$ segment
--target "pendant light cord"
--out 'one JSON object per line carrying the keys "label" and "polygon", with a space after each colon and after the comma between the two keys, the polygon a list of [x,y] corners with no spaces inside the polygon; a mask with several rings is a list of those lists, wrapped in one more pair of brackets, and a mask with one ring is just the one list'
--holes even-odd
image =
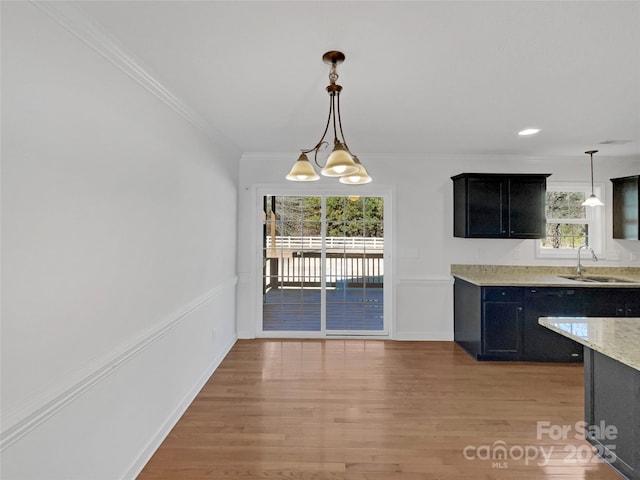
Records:
{"label": "pendant light cord", "polygon": [[593,164],[593,153],[590,153],[590,157],[591,175],[591,179],[592,195],[594,195],[594,183]]}

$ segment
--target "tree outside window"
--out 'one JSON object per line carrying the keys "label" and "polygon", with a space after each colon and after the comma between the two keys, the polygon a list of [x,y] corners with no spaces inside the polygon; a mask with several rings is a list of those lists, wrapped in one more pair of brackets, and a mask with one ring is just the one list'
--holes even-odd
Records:
{"label": "tree outside window", "polygon": [[546,198],[546,237],[537,242],[537,257],[551,257],[574,256],[578,248],[583,245],[588,245],[601,254],[602,250],[602,235],[603,231],[601,207],[585,207],[581,205],[590,193],[590,187],[586,185],[556,185],[548,184]]}

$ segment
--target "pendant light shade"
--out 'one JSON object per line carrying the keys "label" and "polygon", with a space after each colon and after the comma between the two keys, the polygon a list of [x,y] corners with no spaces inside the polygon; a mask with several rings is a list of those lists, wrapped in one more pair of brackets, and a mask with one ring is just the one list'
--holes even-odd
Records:
{"label": "pendant light shade", "polygon": [[315,171],[309,161],[307,157],[303,152],[301,154],[289,173],[286,177],[286,179],[294,181],[316,181],[320,179],[319,175]]}
{"label": "pendant light shade", "polygon": [[585,206],[592,206],[590,207],[599,206],[603,206],[604,204],[594,195],[596,194],[592,194],[580,205]]}
{"label": "pendant light shade", "polygon": [[602,206],[604,205],[596,196],[594,192],[594,187],[593,164],[593,154],[598,152],[598,150],[592,150],[584,152],[590,155],[591,179],[591,195],[580,205],[585,206],[593,207],[598,206]]}
{"label": "pendant light shade", "polygon": [[360,163],[358,158],[354,156],[353,159],[355,164],[359,166],[359,171],[350,175],[346,175],[340,178],[340,183],[354,185],[370,183],[372,179],[368,174],[364,166]]}
{"label": "pendant light shade", "polygon": [[[371,178],[366,172],[360,162],[355,160],[355,156],[350,151],[344,138],[340,112],[340,94],[342,87],[336,83],[338,78],[337,65],[345,60],[344,53],[337,51],[329,51],[323,55],[323,61],[331,65],[329,76],[330,83],[326,88],[330,98],[329,114],[325,128],[321,138],[313,148],[302,150],[302,153],[286,178],[292,181],[314,181],[319,179],[307,157],[306,154],[313,152],[314,163],[320,168],[323,176],[332,177],[340,177],[342,183],[356,185],[370,182]],[[318,153],[320,149],[326,147],[328,143],[325,138],[331,126],[334,136],[334,147],[324,166],[318,162]],[[342,180],[348,177],[352,180]]]}

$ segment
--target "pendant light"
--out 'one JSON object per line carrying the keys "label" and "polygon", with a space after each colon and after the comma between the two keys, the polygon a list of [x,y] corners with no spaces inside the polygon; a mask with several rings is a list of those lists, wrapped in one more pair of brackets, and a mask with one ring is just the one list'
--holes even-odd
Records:
{"label": "pendant light", "polygon": [[[314,163],[321,169],[321,175],[329,177],[340,177],[340,182],[354,185],[368,183],[372,180],[358,159],[350,151],[344,138],[340,112],[340,94],[342,87],[336,83],[338,78],[337,65],[345,61],[345,55],[338,51],[329,51],[323,55],[323,61],[331,66],[329,75],[330,85],[325,87],[330,97],[329,113],[325,129],[320,140],[312,149],[301,150],[301,154],[289,173],[286,177],[287,180],[296,181],[315,181],[319,178],[306,154],[313,152]],[[329,156],[324,167],[319,163],[317,156],[320,149],[327,147],[328,143],[325,139],[331,125],[333,126],[334,142],[333,150]]]}
{"label": "pendant light", "polygon": [[594,192],[594,187],[593,164],[593,154],[598,152],[598,150],[591,150],[584,153],[590,155],[591,175],[591,195],[580,205],[584,206],[588,206],[592,207],[597,206],[602,206],[604,205],[596,196]]}

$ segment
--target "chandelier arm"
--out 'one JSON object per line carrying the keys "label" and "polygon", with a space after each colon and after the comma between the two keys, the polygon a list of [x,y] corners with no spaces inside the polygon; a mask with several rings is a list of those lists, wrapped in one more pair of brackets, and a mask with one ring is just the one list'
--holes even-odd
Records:
{"label": "chandelier arm", "polygon": [[321,138],[313,148],[306,150],[301,151],[306,154],[314,151],[314,161],[318,167],[323,168],[323,166],[318,163],[317,158],[317,153],[324,143],[328,146],[328,142],[324,141],[330,125],[332,117],[333,109],[332,99],[330,98],[329,112],[326,125],[323,133]]}
{"label": "chandelier arm", "polygon": [[[335,92],[331,92],[331,99],[333,107],[333,122],[334,140],[334,144],[337,139],[337,133],[336,118],[335,98],[336,94]],[[340,119],[339,113],[339,109],[338,112],[338,119]],[[339,101],[338,103],[338,110],[339,108]]]}
{"label": "chandelier arm", "polygon": [[337,95],[337,109],[339,128],[342,142],[349,153],[351,153],[344,136],[341,120],[340,105],[340,92],[338,92]]}

